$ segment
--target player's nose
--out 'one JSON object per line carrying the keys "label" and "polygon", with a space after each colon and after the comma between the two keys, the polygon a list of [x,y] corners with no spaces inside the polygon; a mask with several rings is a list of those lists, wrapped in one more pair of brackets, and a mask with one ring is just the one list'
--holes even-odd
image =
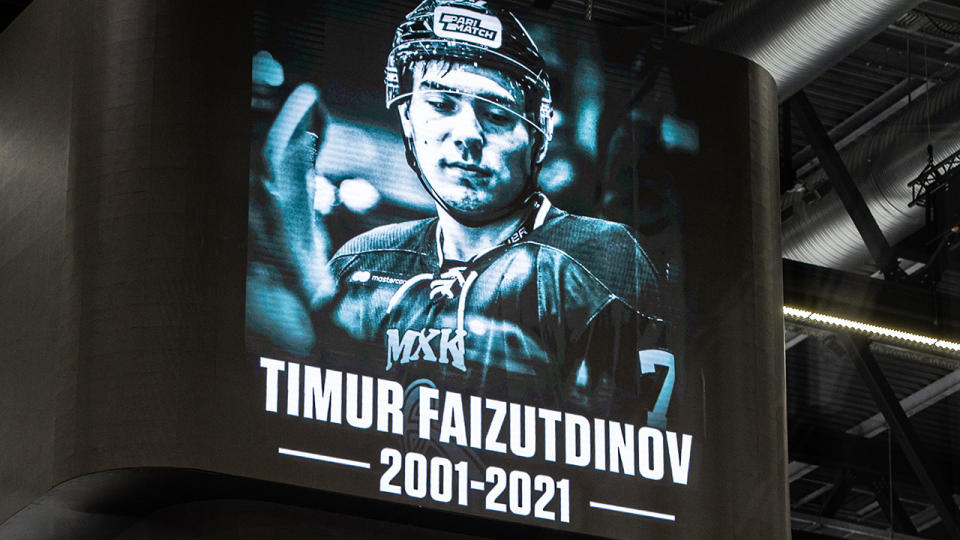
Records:
{"label": "player's nose", "polygon": [[473,107],[468,105],[461,108],[458,114],[452,119],[453,123],[451,131],[451,138],[458,149],[462,154],[461,159],[479,160],[484,142],[484,135],[482,126]]}

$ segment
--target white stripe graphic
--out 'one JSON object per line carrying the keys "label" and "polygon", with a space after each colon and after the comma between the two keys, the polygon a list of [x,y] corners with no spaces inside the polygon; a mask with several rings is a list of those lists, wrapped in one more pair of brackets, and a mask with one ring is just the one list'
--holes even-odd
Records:
{"label": "white stripe graphic", "polygon": [[371,465],[368,463],[341,458],[289,449],[281,447],[277,449],[279,454],[280,454],[332,463],[359,468],[370,469]]}
{"label": "white stripe graphic", "polygon": [[675,521],[676,516],[671,514],[666,514],[620,506],[590,501],[588,506],[595,508],[646,517],[671,521]]}

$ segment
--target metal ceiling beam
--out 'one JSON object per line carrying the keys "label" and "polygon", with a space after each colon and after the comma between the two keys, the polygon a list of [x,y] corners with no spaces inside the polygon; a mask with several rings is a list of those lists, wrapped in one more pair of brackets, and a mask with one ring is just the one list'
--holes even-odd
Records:
{"label": "metal ceiling beam", "polygon": [[[888,241],[895,243],[924,225],[924,213],[908,206],[912,196],[907,185],[927,165],[926,146],[932,144],[936,163],[960,148],[960,139],[957,135],[960,124],[960,77],[954,77],[924,94],[923,98],[914,100],[871,130],[869,136],[860,137],[842,151],[843,158],[862,195]],[[807,205],[802,216],[795,213],[782,224],[782,244],[784,257],[839,269],[854,270],[871,263],[871,255],[865,248],[859,233],[836,194],[831,193]],[[925,83],[919,89],[927,88]]]}
{"label": "metal ceiling beam", "polygon": [[869,347],[869,341],[860,337],[841,336],[839,342],[854,363],[868,387],[899,445],[919,480],[926,490],[941,518],[946,534],[954,540],[960,540],[960,520],[958,520],[957,505],[953,502],[952,493],[942,482],[942,477],[932,470],[928,461],[924,459],[923,453],[914,430],[874,357]]}
{"label": "metal ceiling beam", "polygon": [[878,60],[889,54],[905,57],[906,61],[911,65],[911,77],[915,79],[922,79],[924,75],[924,60],[928,61],[926,68],[931,77],[935,77],[941,67],[956,67],[960,62],[960,56],[953,54],[947,54],[934,47],[927,47],[926,52],[921,44],[910,48],[909,55],[905,47],[905,39],[901,36],[894,36],[887,33],[881,33],[865,46],[865,52],[872,52],[871,56]]}
{"label": "metal ceiling beam", "polygon": [[854,512],[857,517],[856,519],[861,520],[865,519],[879,512],[882,513],[880,506],[876,499],[874,492],[870,489],[869,494],[874,496],[874,500]]}
{"label": "metal ceiling beam", "polygon": [[955,19],[960,20],[960,6],[937,0],[927,0],[922,5],[921,10],[940,17]]}
{"label": "metal ceiling beam", "polygon": [[803,333],[797,333],[786,330],[785,333],[785,350],[788,350],[792,348],[808,338],[810,335]]}
{"label": "metal ceiling beam", "polygon": [[[886,474],[886,451],[883,444],[865,440],[886,431],[887,423],[879,413],[841,434],[807,426],[798,426],[793,430],[789,449],[791,462],[788,467],[789,482],[793,482],[816,470],[820,466],[833,466],[879,476]],[[960,390],[960,370],[955,370],[901,400],[900,404],[907,417],[912,416]],[[894,468],[898,470],[909,470],[910,464],[897,452],[894,456]],[[940,470],[954,470],[948,459],[935,461],[934,468]],[[959,361],[943,358],[933,364],[956,367]],[[960,486],[960,479],[954,475],[946,480],[953,486]],[[884,349],[893,350],[888,345]]]}
{"label": "metal ceiling beam", "polygon": [[931,506],[927,506],[927,507],[913,515],[913,519],[917,526],[918,532],[923,532],[928,529],[937,525],[940,523],[940,519],[936,512],[936,509]]}
{"label": "metal ceiling beam", "polygon": [[[814,471],[821,465],[835,466],[854,469],[875,474],[883,474],[883,463],[875,463],[868,458],[858,458],[858,456],[885,455],[884,449],[875,443],[870,443],[858,437],[872,438],[887,430],[888,426],[881,412],[848,429],[843,435],[820,431],[812,435],[808,426],[801,427],[798,431],[816,442],[816,451],[812,452],[795,438],[791,444],[788,468],[788,479],[791,483],[804,477]],[[881,344],[871,345],[885,354],[954,370],[904,398],[899,403],[909,418],[960,390],[960,360]],[[936,467],[943,470],[953,470],[949,462],[943,462]],[[896,466],[898,470],[908,469],[909,464],[900,460]],[[950,481],[954,485],[960,485],[960,479],[956,478]]]}
{"label": "metal ceiling beam", "polygon": [[842,469],[838,473],[833,486],[828,496],[821,507],[820,515],[824,517],[831,518],[836,517],[837,512],[841,507],[851,487],[851,473],[846,469]]}
{"label": "metal ceiling beam", "polygon": [[892,277],[897,276],[899,268],[895,255],[866,204],[861,194],[808,99],[802,89],[791,98],[792,108],[797,120],[831,181],[834,188],[860,234],[872,258],[883,271],[885,276]]}
{"label": "metal ceiling beam", "polygon": [[[886,443],[868,440],[887,430],[887,422],[882,418],[871,417],[843,433],[839,433],[804,425],[795,426],[791,429],[790,456],[791,461],[787,468],[790,482],[794,482],[816,470],[820,466],[840,467],[872,474],[886,474]],[[956,392],[955,380],[960,371],[952,372],[901,400],[900,404],[908,418]],[[903,460],[899,453],[895,453],[895,469],[900,470],[909,470],[909,464]],[[948,460],[938,460],[935,468],[953,470]],[[952,477],[951,484],[960,487],[960,477]]]}
{"label": "metal ceiling beam", "polygon": [[[807,457],[817,454],[823,457],[823,466],[841,470],[847,474],[845,490],[852,495],[869,494],[877,499],[877,486],[883,486],[888,480],[890,472],[890,463],[886,463],[887,447],[885,442],[870,441],[842,435],[815,427],[810,433],[818,435],[826,434],[821,445],[817,440],[804,441],[804,449],[798,451]],[[899,493],[915,492],[920,486],[910,472],[909,465],[898,450],[892,454],[896,488]],[[834,484],[827,483],[798,500],[790,502],[793,509],[803,511],[804,506],[824,496],[842,482],[838,476],[830,479]],[[877,500],[872,501],[858,510],[847,509],[844,515],[855,514],[859,520],[883,509]],[[910,518],[919,528],[924,524],[928,525],[932,518],[940,519],[923,510]],[[915,499],[900,498],[901,503],[909,503],[916,506],[930,505],[927,500],[920,501]],[[829,508],[825,499],[822,513],[816,514],[828,518],[836,517],[828,514]],[[948,458],[938,462],[939,466],[950,465],[952,461]],[[822,480],[810,480],[815,484]],[[812,457],[815,462],[820,458]]]}
{"label": "metal ceiling beam", "polygon": [[888,478],[884,477],[875,477],[871,483],[872,488],[877,502],[881,510],[890,523],[893,530],[897,532],[914,535],[919,534],[909,515],[904,508],[902,502],[891,485]]}
{"label": "metal ceiling beam", "polygon": [[[873,101],[842,121],[828,132],[830,140],[837,140],[834,144],[837,150],[841,150],[875,125],[904,107],[913,99],[927,90],[924,81],[905,79],[879,96]],[[793,155],[792,162],[796,169],[795,175],[801,177],[816,167],[820,163],[813,154],[813,149],[808,145]],[[912,95],[916,92],[917,96]]]}
{"label": "metal ceiling beam", "polygon": [[[868,65],[863,61],[850,56],[847,56],[836,64],[832,71],[828,71],[823,77],[824,81],[849,80],[851,83],[858,84],[862,82],[878,84],[884,87],[888,87],[900,78],[895,74],[883,70],[878,66],[872,64]],[[819,80],[811,83],[811,85],[822,84]]]}
{"label": "metal ceiling beam", "polygon": [[948,50],[960,46],[960,42],[939,36],[934,35],[916,30],[912,30],[907,28],[903,28],[891,25],[885,30],[892,33],[910,37],[929,44],[933,44],[948,47]]}
{"label": "metal ceiling beam", "polygon": [[824,104],[832,104],[840,111],[846,113],[845,118],[853,114],[871,101],[876,95],[875,91],[855,81],[824,81],[824,84],[812,84],[807,86],[803,92]]}
{"label": "metal ceiling beam", "polygon": [[[941,319],[937,325],[932,319],[931,290],[909,282],[892,282],[790,260],[783,260],[782,271],[785,304],[804,309],[943,339],[954,340],[960,333],[960,317]],[[943,303],[960,305],[960,296],[941,289],[938,293]],[[953,370],[960,368],[960,363],[949,366]],[[800,332],[806,333],[801,327]]]}
{"label": "metal ceiling beam", "polygon": [[787,449],[791,452],[787,470],[788,482],[791,483],[804,477],[819,468],[819,464],[815,464],[807,463],[807,461],[814,461],[805,456],[798,456],[793,453],[791,449]]}
{"label": "metal ceiling beam", "polygon": [[[906,397],[899,402],[906,415],[910,417],[948,397],[960,390],[960,369],[946,375]],[[870,438],[875,436],[887,429],[887,424],[881,412],[876,414],[847,431],[848,434],[856,435]]]}
{"label": "metal ceiling beam", "polygon": [[905,12],[919,4],[919,0],[833,0],[827,3],[820,0],[730,0],[700,23],[682,39],[688,42],[727,51],[752,60],[766,69],[775,79],[780,100],[784,100],[806,85],[854,49],[891,24]]}
{"label": "metal ceiling beam", "polygon": [[824,535],[813,532],[795,529],[791,531],[792,540],[834,540],[837,536]]}
{"label": "metal ceiling beam", "polygon": [[806,495],[797,501],[791,501],[791,508],[798,508],[818,498],[834,489],[834,485],[828,483]]}
{"label": "metal ceiling beam", "polygon": [[[866,439],[807,424],[791,426],[788,450],[789,459],[811,464],[815,467],[840,468],[855,472],[861,480],[888,474],[889,467],[887,442],[882,439]],[[898,481],[907,483],[914,486],[920,486],[919,481],[912,475],[910,465],[899,451],[893,451],[893,468],[904,473],[898,476]],[[948,460],[940,459],[938,466],[948,464]]]}
{"label": "metal ceiling beam", "polygon": [[798,512],[791,512],[791,521],[795,535],[798,530],[805,530],[805,532],[813,532],[817,531],[832,532],[831,537],[836,537],[838,533],[842,533],[849,538],[851,533],[862,538],[868,538],[880,540],[926,540],[917,536],[893,532],[864,525]]}
{"label": "metal ceiling beam", "polygon": [[832,540],[836,538],[835,536],[829,536],[801,530],[791,530],[791,536],[792,540]]}
{"label": "metal ceiling beam", "polygon": [[[888,33],[880,33],[858,51],[858,55],[866,54],[869,59],[857,59],[851,56],[837,64],[844,67],[843,72],[846,76],[855,76],[860,63],[867,62],[874,67],[879,64],[890,63],[885,58],[892,54],[898,57],[907,57],[907,66],[916,65],[915,73],[906,73],[902,80],[829,130],[829,135],[837,150],[841,150],[870,129],[931,89],[942,83],[941,78],[960,66],[960,55],[942,53],[919,46],[917,51],[903,50],[904,40],[902,36],[894,36]],[[801,177],[815,168],[818,163],[809,145],[793,155],[792,162],[795,166],[797,176]],[[929,85],[925,84],[924,73],[929,70]],[[928,59],[928,65],[924,66],[924,59]],[[886,72],[891,72],[888,64]]]}

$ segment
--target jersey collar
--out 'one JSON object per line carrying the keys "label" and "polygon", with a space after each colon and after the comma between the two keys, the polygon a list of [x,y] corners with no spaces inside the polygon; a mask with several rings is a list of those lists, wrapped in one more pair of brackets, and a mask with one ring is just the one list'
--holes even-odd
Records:
{"label": "jersey collar", "polygon": [[442,250],[443,240],[442,233],[439,221],[436,222],[434,234],[434,246],[438,268],[444,268],[445,264],[453,264],[459,266],[470,263],[491,251],[505,245],[511,245],[521,242],[531,233],[543,225],[547,220],[548,215],[553,206],[549,199],[542,192],[538,192],[531,199],[531,203],[527,210],[528,214],[513,233],[505,240],[499,244],[477,254],[468,261],[446,261]]}

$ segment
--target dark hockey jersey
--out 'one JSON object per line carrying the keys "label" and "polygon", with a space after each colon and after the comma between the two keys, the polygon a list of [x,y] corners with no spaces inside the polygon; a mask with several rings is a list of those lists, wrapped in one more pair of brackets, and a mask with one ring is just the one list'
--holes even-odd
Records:
{"label": "dark hockey jersey", "polygon": [[637,403],[652,403],[650,395],[642,399],[637,351],[658,346],[661,335],[657,278],[654,267],[628,228],[616,223],[569,214],[548,205],[530,233],[492,249],[465,263],[445,262],[440,251],[437,218],[380,227],[352,239],[337,252],[329,263],[339,290],[328,315],[350,341],[366,346],[337,346],[333,336],[318,335],[325,351],[341,351],[339,361],[362,371],[409,384],[430,380],[442,389],[594,415],[623,415],[622,407],[630,407],[627,416],[637,417]]}

